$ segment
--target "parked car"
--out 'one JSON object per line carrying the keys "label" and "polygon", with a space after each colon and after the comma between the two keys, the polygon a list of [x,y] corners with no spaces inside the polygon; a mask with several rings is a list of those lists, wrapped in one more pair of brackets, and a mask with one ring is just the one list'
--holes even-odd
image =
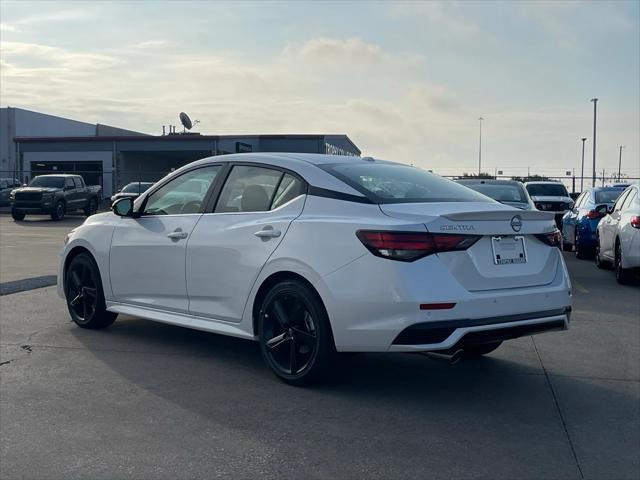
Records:
{"label": "parked car", "polygon": [[149,189],[155,182],[133,182],[126,185],[120,190],[110,197],[111,204],[115,201],[120,198],[127,197],[134,199],[138,197],[142,193]]}
{"label": "parked car", "polygon": [[608,268],[613,264],[618,282],[622,284],[629,283],[640,266],[640,184],[635,184],[624,190],[615,203],[610,213],[601,220],[597,227],[596,250],[596,262],[599,268]]}
{"label": "parked car", "polygon": [[[107,328],[120,313],[257,341],[265,361],[280,379],[299,385],[321,378],[329,372],[336,352],[438,352],[451,358],[486,354],[498,348],[503,340],[568,327],[571,309],[571,286],[559,247],[561,237],[549,213],[511,208],[447,179],[407,165],[356,157],[303,154],[247,153],[206,158],[183,167],[163,179],[135,200],[124,198],[117,200],[109,212],[92,216],[67,236],[59,267],[58,294],[66,300],[71,319],[81,328]],[[208,188],[193,196],[195,182],[205,183]]]}
{"label": "parked car", "polygon": [[561,182],[545,181],[525,182],[525,187],[538,210],[550,212],[554,213],[557,226],[562,230],[562,218],[566,212],[572,208],[574,202],[570,197],[565,186]]}
{"label": "parked car", "polygon": [[487,196],[501,203],[524,210],[535,210],[535,206],[528,193],[521,182],[511,180],[487,179],[461,179],[456,182]]}
{"label": "parked car", "polygon": [[0,206],[10,206],[10,194],[12,190],[22,185],[18,179],[12,178],[0,178]]}
{"label": "parked car", "polygon": [[88,217],[96,212],[100,201],[101,186],[86,186],[81,175],[57,174],[55,175],[43,175],[34,177],[27,186],[13,190],[10,195],[12,217],[16,221],[22,221],[27,214],[50,214],[53,220],[60,220],[70,211],[82,210]]}
{"label": "parked car", "polygon": [[586,258],[594,254],[596,243],[596,230],[600,219],[604,217],[625,188],[611,187],[596,187],[586,189],[577,199],[572,209],[565,214],[562,220],[563,249],[568,251],[575,249],[577,258]]}

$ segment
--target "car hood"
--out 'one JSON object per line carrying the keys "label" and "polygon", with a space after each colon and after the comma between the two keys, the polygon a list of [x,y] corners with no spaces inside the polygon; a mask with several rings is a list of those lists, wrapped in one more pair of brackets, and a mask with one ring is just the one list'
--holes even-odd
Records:
{"label": "car hood", "polygon": [[48,187],[19,187],[21,188],[17,188],[13,191],[18,192],[26,192],[47,193],[51,193],[56,192],[62,190],[58,188]]}
{"label": "car hood", "polygon": [[570,197],[560,196],[539,196],[535,195],[537,196],[531,196],[532,200],[537,201],[558,202],[562,202],[573,203],[573,201]]}

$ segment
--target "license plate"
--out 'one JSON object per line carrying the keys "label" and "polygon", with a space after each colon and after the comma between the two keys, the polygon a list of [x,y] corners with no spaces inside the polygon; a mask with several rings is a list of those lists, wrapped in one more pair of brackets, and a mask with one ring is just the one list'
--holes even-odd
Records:
{"label": "license plate", "polygon": [[495,265],[517,264],[526,263],[527,261],[524,241],[524,237],[520,236],[500,236],[491,238],[494,261]]}

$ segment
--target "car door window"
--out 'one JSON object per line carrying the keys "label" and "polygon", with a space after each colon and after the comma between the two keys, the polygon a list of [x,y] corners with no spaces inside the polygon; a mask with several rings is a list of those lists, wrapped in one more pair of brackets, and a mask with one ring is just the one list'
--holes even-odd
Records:
{"label": "car door window", "polygon": [[624,211],[628,210],[634,201],[637,195],[637,193],[635,190],[631,190],[627,196],[626,200],[625,200],[623,205],[621,206],[621,210]]}
{"label": "car door window", "polygon": [[144,209],[144,215],[162,215],[191,214],[200,212],[203,203],[207,193],[217,174],[220,169],[220,165],[212,165],[187,172],[173,179],[148,196]]}
{"label": "car door window", "polygon": [[268,168],[241,165],[233,167],[225,183],[213,213],[246,212],[256,212],[269,210],[276,190],[283,176],[282,172]]}
{"label": "car door window", "polygon": [[271,208],[273,210],[287,203],[304,193],[304,184],[300,180],[289,174],[285,174],[282,179],[274,197]]}
{"label": "car door window", "polygon": [[82,183],[80,179],[76,178],[74,178],[75,187],[77,188],[81,188],[82,187]]}
{"label": "car door window", "polygon": [[66,178],[65,181],[64,187],[67,188],[75,188],[75,186],[74,182],[72,178]]}
{"label": "car door window", "polygon": [[624,192],[618,199],[615,204],[613,210],[614,212],[620,210],[629,193],[630,192]]}

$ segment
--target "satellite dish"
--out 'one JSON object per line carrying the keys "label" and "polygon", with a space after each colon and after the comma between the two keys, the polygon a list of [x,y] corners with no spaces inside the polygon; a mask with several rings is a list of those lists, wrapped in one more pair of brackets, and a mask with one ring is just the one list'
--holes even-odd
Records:
{"label": "satellite dish", "polygon": [[186,130],[190,130],[193,126],[192,122],[190,118],[184,111],[179,114],[179,118],[182,124]]}

